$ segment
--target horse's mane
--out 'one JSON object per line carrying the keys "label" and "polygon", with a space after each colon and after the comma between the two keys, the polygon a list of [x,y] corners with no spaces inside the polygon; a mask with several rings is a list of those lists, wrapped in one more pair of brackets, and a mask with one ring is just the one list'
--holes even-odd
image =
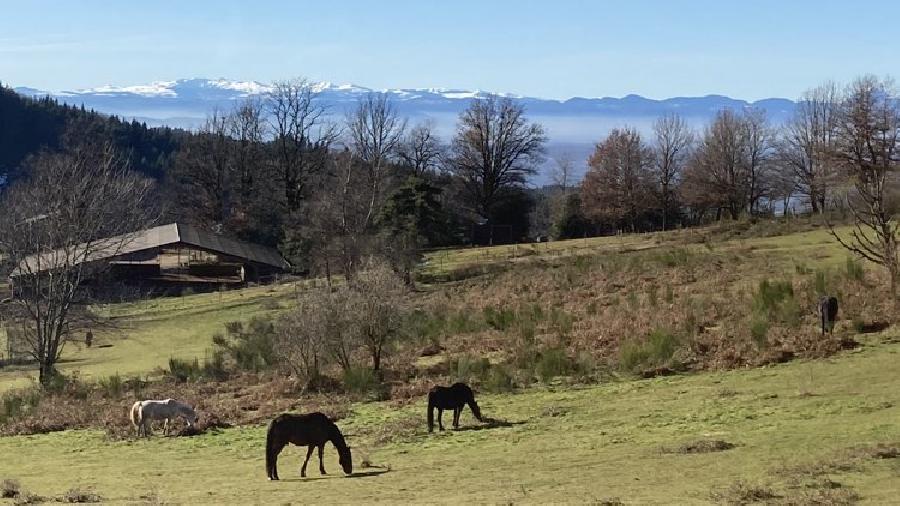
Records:
{"label": "horse's mane", "polygon": [[329,420],[329,432],[330,438],[335,447],[339,450],[344,450],[348,448],[345,438],[336,424]]}

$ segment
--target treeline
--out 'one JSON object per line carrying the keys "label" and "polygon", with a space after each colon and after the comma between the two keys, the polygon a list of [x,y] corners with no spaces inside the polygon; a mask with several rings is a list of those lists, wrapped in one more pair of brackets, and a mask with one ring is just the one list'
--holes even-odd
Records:
{"label": "treeline", "polygon": [[[554,236],[561,238],[604,233],[650,231],[705,223],[713,220],[796,212],[822,213],[835,208],[852,209],[865,194],[853,188],[860,176],[860,170],[874,169],[878,183],[876,201],[890,205],[890,197],[896,190],[900,127],[900,105],[891,80],[865,76],[843,88],[831,82],[807,91],[799,101],[793,116],[784,126],[772,126],[762,110],[720,110],[710,124],[700,132],[694,131],[676,114],[657,119],[649,139],[633,128],[614,129],[597,146],[588,163],[589,168],[579,187],[559,184],[551,208]],[[558,180],[565,180],[566,166],[558,163]]]}
{"label": "treeline", "polygon": [[897,95],[891,81],[865,76],[844,88],[830,83],[810,90],[799,100],[793,118],[784,125],[772,125],[761,110],[721,110],[702,131],[695,131],[677,114],[658,118],[649,136],[629,127],[615,129],[598,142],[583,179],[575,178],[576,160],[563,157],[553,161],[553,184],[540,189],[527,189],[527,181],[544,161],[546,138],[543,127],[528,120],[520,103],[496,97],[473,101],[458,119],[456,132],[447,143],[437,137],[430,122],[410,126],[385,95],[369,94],[342,115],[323,107],[309,83],[302,80],[278,82],[264,99],[247,99],[228,111],[213,111],[197,132],[151,128],[46,100],[26,99],[0,87],[0,172],[14,178],[25,157],[39,150],[63,150],[80,142],[104,142],[120,148],[136,170],[158,181],[166,219],[186,221],[242,239],[279,248],[299,272],[353,275],[363,259],[375,253],[390,259],[396,271],[407,274],[423,249],[471,243],[493,244],[546,236],[558,239],[615,233],[661,230],[741,217],[860,208],[849,201],[867,193],[852,189],[861,168],[876,167],[875,199],[891,208],[898,149]]}
{"label": "treeline", "polygon": [[21,96],[12,90],[0,85],[0,181],[13,180],[20,176],[27,158],[43,150],[53,152],[64,150],[68,146],[86,139],[102,140],[116,146],[123,154],[128,156],[132,168],[156,180],[162,180],[187,132],[168,128],[148,128],[145,123],[124,121],[114,116],[103,115],[84,108],[61,104],[49,97],[34,99]]}
{"label": "treeline", "polygon": [[164,186],[173,217],[258,243],[277,246],[297,270],[330,276],[336,273],[353,275],[363,259],[375,253],[390,260],[398,272],[408,275],[421,249],[470,242],[515,242],[527,237],[531,200],[524,187],[542,159],[546,137],[541,126],[527,121],[522,106],[508,99],[494,98],[475,101],[460,115],[456,134],[448,144],[440,141],[429,122],[410,126],[385,95],[371,94],[364,97],[341,118],[324,108],[306,80],[275,82],[272,93],[262,100],[246,100],[229,111],[214,111],[196,135],[189,136],[176,156]]}

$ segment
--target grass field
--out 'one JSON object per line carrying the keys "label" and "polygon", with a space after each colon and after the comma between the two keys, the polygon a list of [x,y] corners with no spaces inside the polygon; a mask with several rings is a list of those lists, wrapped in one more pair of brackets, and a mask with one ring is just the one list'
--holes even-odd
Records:
{"label": "grass field", "polygon": [[[795,360],[787,364],[641,380],[609,379],[595,385],[577,386],[555,382],[503,395],[478,395],[485,415],[508,422],[480,426],[465,412],[462,430],[427,434],[423,400],[353,404],[350,414],[339,422],[354,450],[355,476],[344,478],[332,447],[326,451],[327,478],[319,477],[314,464],[307,480],[298,477],[302,449],[289,448],[281,457],[281,483],[266,482],[263,462],[264,426],[245,426],[189,437],[113,442],[101,431],[67,431],[43,435],[0,438],[0,477],[18,480],[24,489],[51,499],[73,488],[92,490],[110,503],[279,504],[299,502],[482,503],[704,504],[765,502],[784,504],[896,504],[900,499],[900,457],[900,429],[900,332],[892,327],[878,334],[853,335],[863,346],[822,360]],[[449,301],[461,311],[479,315],[482,309],[533,297],[580,320],[572,334],[592,340],[606,315],[624,314],[626,319],[654,309],[647,305],[647,283],[671,283],[701,299],[722,300],[753,287],[757,279],[783,275],[788,279],[809,280],[815,268],[839,271],[848,256],[823,229],[770,237],[734,234],[723,237],[702,230],[431,252],[422,270],[434,285],[424,286],[422,296]],[[97,332],[92,349],[71,343],[60,369],[87,378],[149,374],[172,358],[203,357],[225,322],[278,312],[304,283],[145,301],[102,308],[119,330]],[[0,391],[32,382],[29,369],[0,369]],[[687,250],[686,264],[667,270],[654,251]],[[477,339],[494,339],[497,331],[463,335],[455,347],[465,353]],[[500,276],[479,276],[490,269],[521,265],[532,279],[518,279],[515,270]],[[697,442],[735,447],[707,453],[688,452]],[[598,264],[552,264],[580,255],[597,257]],[[856,300],[867,285],[850,283]],[[870,266],[869,284],[884,273]],[[678,291],[671,308],[690,297]],[[584,300],[602,301],[593,311]],[[890,445],[887,451],[872,451],[879,444]],[[841,331],[853,332],[847,320]],[[642,266],[630,271],[632,259]],[[741,263],[729,273],[728,264]],[[441,280],[471,279],[460,283]]]}
{"label": "grass field", "polygon": [[[482,396],[484,414],[510,423],[481,430],[466,411],[462,430],[428,435],[424,428],[424,410],[420,402],[400,409],[386,402],[355,405],[351,415],[339,422],[353,447],[357,476],[344,478],[330,445],[326,455],[327,478],[314,471],[303,481],[297,475],[302,450],[290,448],[280,458],[282,482],[266,482],[263,463],[264,427],[244,427],[191,438],[162,438],[133,442],[109,442],[101,432],[71,431],[47,435],[0,439],[0,476],[19,479],[24,489],[46,496],[58,495],[73,487],[89,488],[112,503],[157,502],[228,504],[314,502],[439,502],[540,503],[566,501],[599,504],[616,499],[628,504],[701,504],[739,498],[742,490],[767,491],[792,504],[857,495],[868,504],[892,504],[900,497],[900,458],[854,460],[852,448],[900,442],[900,340],[887,335],[872,335],[861,349],[821,361],[799,362],[767,368],[605,384],[583,388],[540,388],[513,395]],[[697,440],[720,440],[736,445],[733,449],[705,454],[667,453],[661,450]],[[372,443],[390,433],[394,440],[376,448]],[[365,456],[376,467],[362,468]]]}

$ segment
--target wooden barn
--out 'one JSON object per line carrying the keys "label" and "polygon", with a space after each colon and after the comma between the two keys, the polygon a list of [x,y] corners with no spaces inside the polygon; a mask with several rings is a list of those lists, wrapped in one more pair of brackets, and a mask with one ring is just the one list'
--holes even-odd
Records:
{"label": "wooden barn", "polygon": [[[290,265],[274,249],[225,237],[183,223],[173,223],[152,228],[129,236],[123,248],[118,248],[115,255],[107,256],[100,255],[93,257],[90,261],[107,263],[113,279],[132,285],[151,287],[203,286],[242,285],[247,282],[265,280],[289,269]],[[110,242],[121,243],[116,237]]]}

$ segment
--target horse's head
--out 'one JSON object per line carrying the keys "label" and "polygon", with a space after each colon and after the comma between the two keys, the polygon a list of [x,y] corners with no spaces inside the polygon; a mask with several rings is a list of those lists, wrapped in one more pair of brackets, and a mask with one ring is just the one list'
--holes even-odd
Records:
{"label": "horse's head", "polygon": [[480,420],[481,422],[483,418],[482,415],[480,408],[476,402],[473,397],[469,402],[469,406],[472,411],[472,412],[476,419]]}
{"label": "horse's head", "polygon": [[352,460],[352,456],[351,451],[349,446],[345,446],[345,447],[338,449],[339,455],[339,462],[342,467],[343,471],[348,475],[352,474],[353,469]]}

